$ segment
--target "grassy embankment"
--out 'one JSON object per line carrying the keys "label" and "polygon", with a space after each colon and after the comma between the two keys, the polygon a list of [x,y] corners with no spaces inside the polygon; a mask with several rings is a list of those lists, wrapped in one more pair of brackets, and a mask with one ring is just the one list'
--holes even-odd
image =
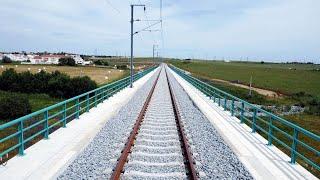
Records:
{"label": "grassy embankment", "polygon": [[[116,58],[114,57],[112,58],[90,58],[89,60],[93,61],[97,61],[100,60],[106,62],[108,62],[109,66],[113,67],[115,65],[119,66],[122,65],[129,65],[130,63],[130,59],[128,58],[120,57]],[[159,63],[158,59],[152,60],[152,58],[145,57],[147,58],[143,58],[136,57],[133,61],[136,70],[137,69],[143,69],[152,66],[157,63]]]}
{"label": "grassy embankment", "polygon": [[[180,61],[171,61],[170,63],[178,67],[186,70],[205,81],[209,82],[216,87],[229,93],[253,103],[265,105],[281,105],[306,104],[308,100],[316,99],[320,99],[320,71],[316,71],[314,70],[320,68],[320,65],[275,64],[245,63],[232,62],[228,63],[224,62],[216,62],[197,61],[189,63],[184,63]],[[284,95],[280,97],[266,97],[255,92],[254,91],[252,97],[248,96],[248,90],[228,84],[223,83],[212,80],[213,79],[221,79],[229,81],[233,81],[238,80],[245,84],[249,83],[251,74],[253,77],[253,86],[278,92]],[[320,133],[320,116],[305,114],[298,115],[287,116],[296,123],[314,132]],[[313,123],[318,126],[305,126],[303,119],[303,117],[314,119]],[[300,93],[304,91],[304,95]]]}
{"label": "grassy embankment", "polygon": [[[259,63],[221,62],[193,61],[190,63],[179,61],[169,61],[174,65],[190,72],[195,76],[205,81],[222,90],[253,103],[265,105],[275,105],[280,106],[284,105],[288,106],[296,104],[308,106],[308,102],[314,99],[319,101],[320,97],[320,71],[316,70],[320,68],[320,65],[284,64],[275,64],[267,63],[263,64]],[[320,116],[310,113],[302,113],[283,117],[288,120],[316,134],[320,135]],[[253,86],[263,89],[274,91],[282,95],[278,97],[267,97],[256,92],[253,92],[252,96],[248,96],[248,89],[241,88],[228,83],[226,83],[216,80],[219,79],[229,81],[237,81],[242,83],[248,85],[250,81],[250,76],[253,76]],[[320,163],[320,158],[313,153],[306,151],[303,147],[298,147],[299,151],[305,152],[306,156],[315,160],[315,162]],[[301,140],[314,147],[319,150],[320,146],[319,142],[312,141],[306,137],[300,136]],[[310,166],[298,159],[299,162],[317,176],[320,177],[320,172],[310,167]],[[288,145],[291,146],[291,140],[282,136],[282,134],[278,133],[274,135],[278,137]],[[292,130],[278,123],[276,126],[292,135]],[[278,143],[274,142],[274,143],[290,156],[290,152]],[[267,126],[260,124],[263,128],[267,130]],[[257,132],[266,137],[261,131]]]}

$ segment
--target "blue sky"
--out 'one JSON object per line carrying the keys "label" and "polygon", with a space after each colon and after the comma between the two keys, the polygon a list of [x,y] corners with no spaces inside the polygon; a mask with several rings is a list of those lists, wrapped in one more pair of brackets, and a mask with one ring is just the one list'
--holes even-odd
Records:
{"label": "blue sky", "polygon": [[[158,51],[165,57],[220,59],[255,59],[271,61],[289,61],[294,60],[320,62],[320,0],[222,0],[203,0],[199,1],[193,0],[163,0],[164,40],[162,44],[161,32],[143,32],[135,36],[135,56],[152,56],[152,44],[159,44]],[[48,51],[52,52],[63,51],[88,54],[97,54],[129,55],[130,42],[129,27],[130,3],[141,3],[137,0],[126,1],[106,0],[30,0],[26,1],[16,0],[1,0],[0,12],[0,51]],[[145,14],[142,8],[135,9],[135,19],[159,19],[159,0],[140,0],[140,1],[148,6]],[[135,29],[138,30],[146,26],[148,22],[135,22]],[[159,26],[152,29],[160,29]]]}

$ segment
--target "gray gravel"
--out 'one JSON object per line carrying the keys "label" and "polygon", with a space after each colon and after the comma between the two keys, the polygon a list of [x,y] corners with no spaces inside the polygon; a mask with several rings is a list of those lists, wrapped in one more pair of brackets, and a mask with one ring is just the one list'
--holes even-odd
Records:
{"label": "gray gravel", "polygon": [[[160,78],[150,105],[146,114],[145,119],[140,130],[133,150],[125,167],[125,172],[122,178],[127,179],[185,179],[185,168],[183,164],[183,158],[181,154],[180,144],[175,125],[173,112],[170,113],[170,99],[165,78],[164,71],[162,72]],[[201,179],[253,179],[250,174],[214,128],[206,118],[193,103],[186,93],[169,72],[169,77],[172,83],[179,108],[192,148],[195,160],[197,161],[196,166],[201,175]],[[116,116],[109,120],[97,135],[90,143],[66,169],[57,179],[108,179],[110,176],[126,140],[129,134],[156,77],[157,72],[119,112]],[[171,175],[170,177],[164,175]]]}
{"label": "gray gravel", "polygon": [[136,141],[131,153],[128,158],[129,160],[124,169],[123,179],[181,179],[186,178],[186,172],[184,164],[184,160],[180,146],[181,146],[179,139],[178,131],[175,123],[175,119],[165,72],[163,68],[149,105],[137,136]]}
{"label": "gray gravel", "polygon": [[193,140],[189,143],[191,144],[193,153],[196,161],[197,161],[196,166],[201,175],[201,179],[253,179],[253,178],[231,149],[225,142],[222,138],[217,131],[209,121],[194,104],[190,98],[173,76],[169,74],[170,81],[171,81],[178,104],[179,110],[187,130],[188,138]]}
{"label": "gray gravel", "polygon": [[109,120],[106,124],[94,138],[90,143],[77,157],[66,169],[58,178],[59,179],[105,179],[109,177],[112,170],[115,166],[116,160],[120,155],[120,151],[123,149],[125,141],[129,135],[130,130],[133,126],[134,122],[138,116],[138,115],[149,92],[151,88],[156,77],[157,73],[155,73],[145,85],[144,85],[138,90],[133,98],[120,110],[118,114]]}

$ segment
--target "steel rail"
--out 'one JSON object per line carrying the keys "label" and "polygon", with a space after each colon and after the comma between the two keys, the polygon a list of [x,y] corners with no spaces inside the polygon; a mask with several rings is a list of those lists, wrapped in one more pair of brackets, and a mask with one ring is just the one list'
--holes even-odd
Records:
{"label": "steel rail", "polygon": [[[188,178],[192,180],[198,179],[198,175],[195,166],[195,162],[193,158],[190,150],[190,146],[188,142],[182,122],[180,114],[175,97],[173,92],[172,87],[167,74],[166,67],[164,67],[167,81],[169,89],[171,102],[172,104],[174,115],[177,127],[178,134],[180,138],[181,147],[183,156],[185,159],[185,166],[187,173]],[[116,166],[113,170],[113,172],[110,178],[112,180],[118,180],[123,172],[124,167],[127,161],[128,157],[131,152],[131,149],[134,145],[134,141],[135,141],[142,122],[143,122],[145,114],[149,105],[160,75],[162,70],[161,69],[156,79],[141,110],[135,124],[133,129],[130,134],[124,148],[121,152],[120,158],[119,158]]]}
{"label": "steel rail", "polygon": [[138,131],[144,118],[145,114],[152,96],[155,88],[157,84],[162,69],[161,69],[151,89],[143,106],[140,112],[133,129],[130,134],[124,148],[121,152],[121,155],[113,172],[110,179],[115,180],[121,179],[120,178],[120,176],[123,171],[124,166],[127,161],[128,155],[130,154],[131,150],[131,148],[134,144],[134,142],[138,133]]}
{"label": "steel rail", "polygon": [[168,76],[166,69],[165,68],[166,76],[168,84],[172,103],[175,117],[178,129],[179,135],[182,139],[181,143],[184,156],[186,159],[186,165],[185,163],[188,172],[187,172],[189,176],[189,179],[195,180],[198,179],[198,175],[196,170],[195,167],[195,162],[193,158],[192,153],[190,149],[190,146],[188,142],[186,134],[184,133],[185,131],[182,122],[176,99],[174,95],[172,87],[170,82]]}

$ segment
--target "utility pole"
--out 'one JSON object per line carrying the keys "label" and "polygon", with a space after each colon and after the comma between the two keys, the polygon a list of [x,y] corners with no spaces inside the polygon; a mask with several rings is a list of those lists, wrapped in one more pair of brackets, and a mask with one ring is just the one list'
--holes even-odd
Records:
{"label": "utility pole", "polygon": [[130,66],[130,88],[134,87],[133,86],[133,38],[134,34],[133,31],[134,17],[133,19],[134,13],[134,7],[137,6],[143,6],[145,11],[145,5],[138,4],[136,5],[132,4],[131,7],[131,22],[130,20],[131,24],[131,51]]}
{"label": "utility pole", "polygon": [[249,95],[251,98],[252,94],[252,74],[250,78],[250,84]]}
{"label": "utility pole", "polygon": [[153,48],[153,61],[155,64],[155,53],[156,47],[159,45],[155,45],[154,43]]}
{"label": "utility pole", "polygon": [[157,52],[157,60],[160,61],[159,54],[159,52]]}
{"label": "utility pole", "polygon": [[153,60],[154,62],[155,50],[155,45],[153,45]]}
{"label": "utility pole", "polygon": [[133,17],[134,11],[134,5],[131,5],[131,52],[130,67],[130,88],[133,88],[133,25],[134,21]]}

